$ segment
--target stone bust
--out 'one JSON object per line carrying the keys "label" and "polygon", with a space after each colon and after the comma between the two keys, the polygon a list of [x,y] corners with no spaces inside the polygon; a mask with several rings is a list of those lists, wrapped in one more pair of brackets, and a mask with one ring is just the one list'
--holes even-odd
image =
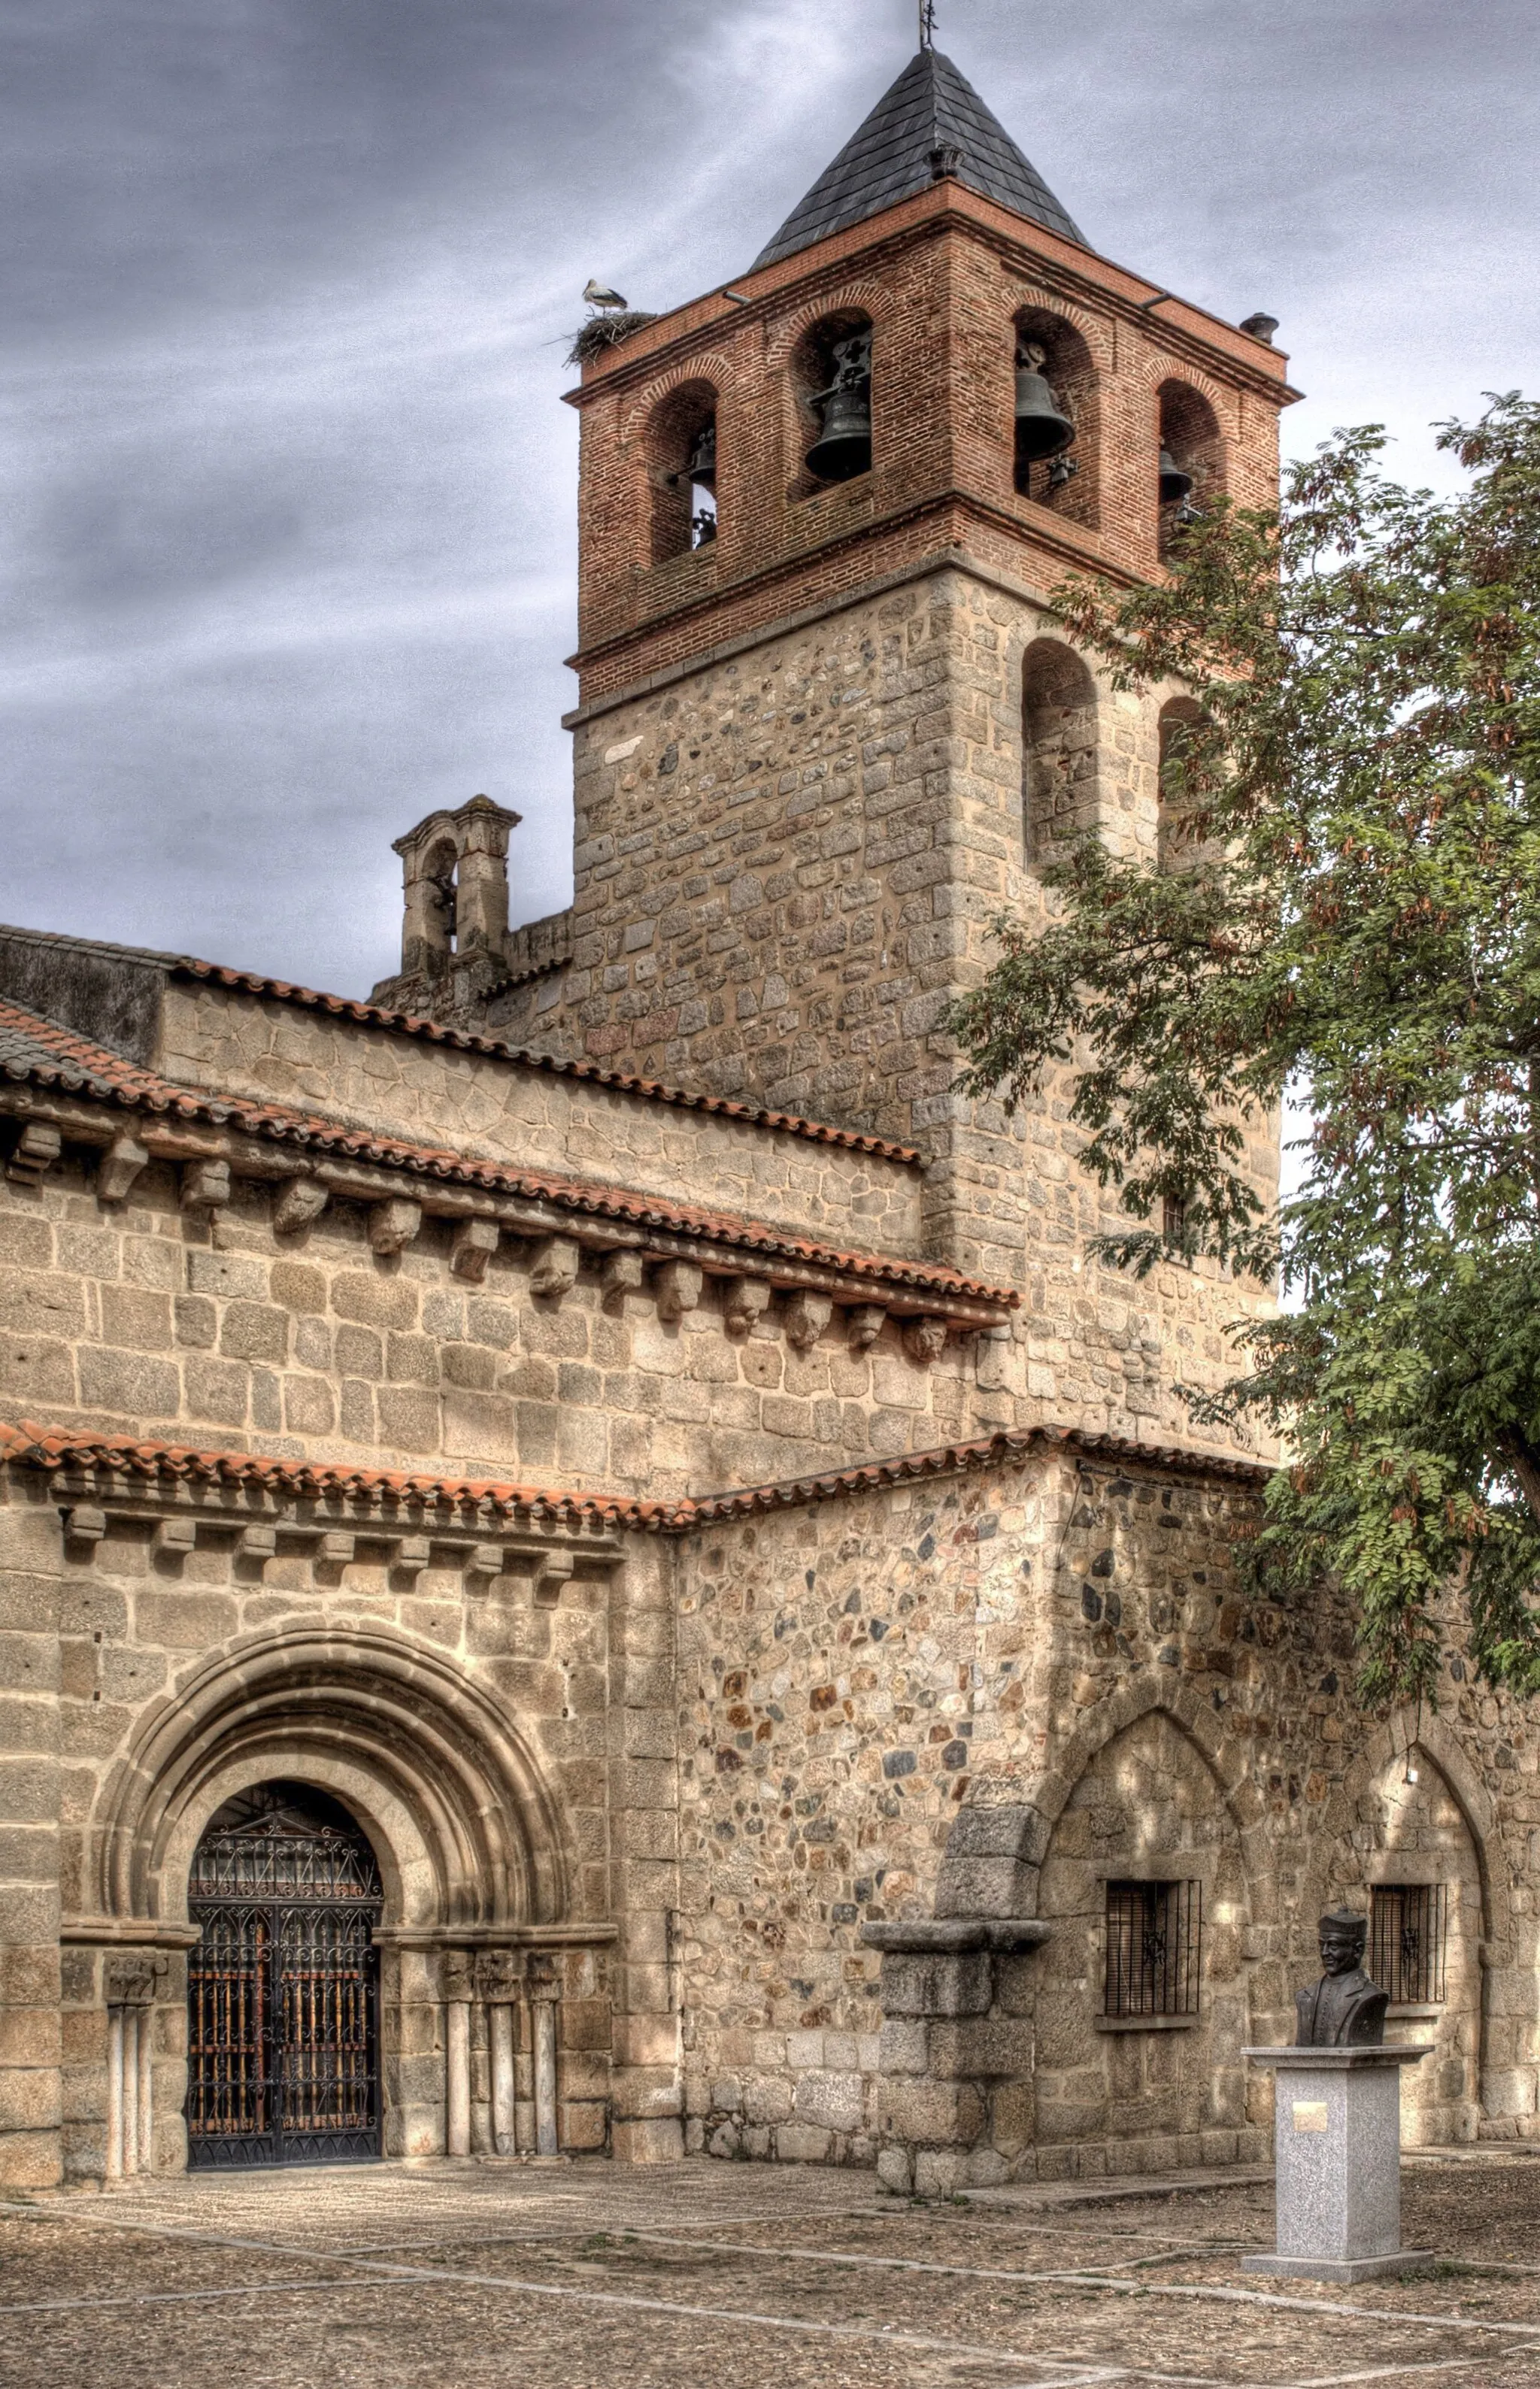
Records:
{"label": "stone bust", "polygon": [[1296,2046],[1382,2046],[1389,1994],[1374,1984],[1362,1966],[1367,1938],[1367,1918],[1354,1911],[1339,1908],[1319,1918],[1319,1952],[1324,1972],[1318,1981],[1296,1993],[1297,2025]]}

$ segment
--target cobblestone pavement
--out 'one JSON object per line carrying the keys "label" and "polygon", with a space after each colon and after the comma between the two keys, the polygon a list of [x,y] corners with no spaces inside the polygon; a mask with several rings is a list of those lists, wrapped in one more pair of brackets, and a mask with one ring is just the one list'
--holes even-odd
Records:
{"label": "cobblestone pavement", "polygon": [[1241,2277],[1239,2254],[1271,2244],[1271,2188],[1257,2177],[1195,2178],[1118,2196],[1083,2185],[974,2193],[966,2201],[927,2204],[883,2197],[869,2173],[700,2163],[643,2171],[601,2164],[405,2165],[184,2179],[0,2205],[0,2383],[6,2389],[1025,2389],[1104,2382],[1319,2389],[1371,2383],[1540,2389],[1540,2156],[1491,2153],[1413,2159],[1405,2183],[1406,2239],[1439,2252],[1434,2264],[1349,2291]]}

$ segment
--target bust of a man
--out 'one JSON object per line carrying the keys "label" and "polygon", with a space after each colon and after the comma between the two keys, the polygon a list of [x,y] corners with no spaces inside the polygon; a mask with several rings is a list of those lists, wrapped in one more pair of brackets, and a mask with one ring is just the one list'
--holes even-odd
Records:
{"label": "bust of a man", "polygon": [[1324,1972],[1318,1981],[1296,1993],[1297,2026],[1296,2046],[1382,2046],[1389,1994],[1374,1984],[1362,1966],[1367,1938],[1367,1918],[1354,1911],[1339,1908],[1319,1918],[1319,1952]]}

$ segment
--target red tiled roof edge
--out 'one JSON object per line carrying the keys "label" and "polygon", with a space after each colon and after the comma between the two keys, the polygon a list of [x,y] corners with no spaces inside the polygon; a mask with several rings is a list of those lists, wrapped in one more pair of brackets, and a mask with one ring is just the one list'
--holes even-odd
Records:
{"label": "red tiled roof edge", "polygon": [[166,1477],[257,1488],[303,1498],[383,1498],[409,1503],[474,1505],[478,1511],[666,1533],[829,1501],[1023,1461],[1036,1450],[1065,1446],[1118,1459],[1262,1483],[1273,1472],[1263,1463],[1116,1437],[1051,1427],[1008,1432],[896,1458],[712,1495],[651,1501],[623,1495],[524,1487],[490,1479],[446,1479],[415,1473],[271,1459],[250,1454],[203,1450],[134,1437],[87,1435],[25,1423],[0,1426],[0,1459],[49,1470],[106,1468],[147,1479]]}
{"label": "red tiled roof edge", "polygon": [[664,1082],[606,1069],[599,1064],[549,1055],[474,1032],[453,1028],[426,1016],[399,1012],[189,957],[175,957],[171,975],[220,986],[350,1019],[356,1023],[465,1051],[489,1054],[554,1075],[569,1077],[672,1106],[694,1109],[912,1166],[923,1166],[923,1156],[914,1147],[787,1113],[743,1104],[728,1098],[670,1087]]}
{"label": "red tiled roof edge", "polygon": [[122,955],[159,967],[170,977],[220,986],[456,1049],[493,1055],[553,1075],[571,1077],[648,1100],[707,1113],[912,1166],[923,1166],[923,1156],[913,1146],[730,1099],[670,1087],[666,1083],[608,1069],[594,1062],[565,1060],[413,1015],[179,953],[71,938],[65,934],[0,924],[0,933],[41,945],[79,947]]}
{"label": "red tiled roof edge", "polygon": [[57,1055],[56,1067],[0,1063],[0,1076],[106,1095],[120,1102],[303,1145],[311,1152],[340,1152],[351,1159],[406,1169],[417,1175],[499,1191],[580,1211],[787,1258],[879,1283],[900,1284],[1012,1309],[1019,1307],[1020,1294],[968,1278],[943,1264],[851,1251],[776,1231],[739,1214],[710,1212],[628,1190],[464,1156],[445,1148],[418,1146],[248,1098],[191,1090],[149,1071],[7,999],[0,998],[0,1026],[20,1028]]}

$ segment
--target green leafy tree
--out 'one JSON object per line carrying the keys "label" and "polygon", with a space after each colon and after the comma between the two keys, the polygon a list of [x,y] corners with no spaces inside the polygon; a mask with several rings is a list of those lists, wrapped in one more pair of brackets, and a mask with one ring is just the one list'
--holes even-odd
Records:
{"label": "green leafy tree", "polygon": [[[1440,499],[1384,477],[1379,427],[1348,431],[1289,471],[1278,514],[1215,504],[1178,539],[1167,575],[1133,594],[1079,581],[1058,593],[1066,629],[1125,688],[1183,687],[1195,715],[1163,767],[1166,867],[1116,856],[1093,834],[1068,843],[1043,875],[1051,892],[1046,926],[999,920],[999,960],[951,1015],[969,1091],[1021,1102],[1066,1067],[1086,1168],[1119,1194],[1127,1231],[1101,1241],[1101,1257],[1142,1273],[1163,1256],[1207,1254],[1284,1287],[1281,1315],[1238,1330],[1242,1371],[1219,1396],[1186,1396],[1198,1418],[1255,1417],[1286,1437],[1292,1461],[1271,1481],[1255,1557],[1264,1575],[1302,1589],[1331,1571],[1356,1603],[1366,1697],[1433,1694],[1449,1602],[1463,1603],[1470,1649],[1488,1678],[1521,1692],[1540,1687],[1540,408],[1511,393],[1439,437],[1466,471],[1456,495]],[[1245,1129],[1288,1094],[1310,1121],[1299,1191],[1273,1210],[1244,1170]]]}

